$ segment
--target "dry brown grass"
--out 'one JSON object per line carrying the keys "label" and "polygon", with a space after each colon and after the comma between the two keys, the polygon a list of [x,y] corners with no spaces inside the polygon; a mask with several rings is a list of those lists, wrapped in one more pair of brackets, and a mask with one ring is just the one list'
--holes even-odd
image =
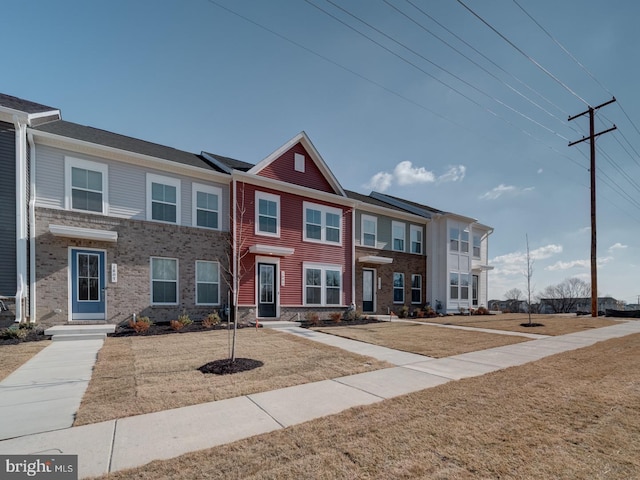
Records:
{"label": "dry brown grass", "polygon": [[171,460],[154,462],[142,467],[109,475],[101,478],[122,479],[275,479],[321,478],[329,480],[349,478],[370,479],[393,478],[466,479],[623,479],[640,478],[640,368],[640,338],[639,334],[596,344],[591,347],[553,356],[533,363],[447,384],[373,405],[351,409],[339,414],[208,450],[188,454]]}
{"label": "dry brown grass", "polygon": [[546,315],[532,315],[532,322],[545,325],[540,327],[523,327],[519,324],[528,322],[528,314],[498,314],[500,315],[476,316],[451,316],[431,318],[413,319],[423,322],[502,330],[556,336],[613,325],[620,322],[607,318],[599,317],[595,318],[589,317]]}
{"label": "dry brown grass", "polygon": [[40,341],[36,342],[26,342],[13,345],[4,345],[0,346],[0,381],[1,381],[47,346],[50,345],[50,341]]}
{"label": "dry brown grass", "polygon": [[362,325],[314,328],[314,330],[390,348],[424,355],[439,358],[506,345],[513,344],[530,340],[524,337],[510,336],[444,328],[413,323],[389,322]]}
{"label": "dry brown grass", "polygon": [[108,338],[101,350],[89,384],[76,418],[75,425],[80,425],[213,401],[384,368],[393,365],[269,329],[240,329],[238,333],[236,357],[254,359],[264,362],[264,366],[250,371],[225,376],[205,375],[196,369],[207,363],[228,357],[228,335],[226,331],[217,331],[140,337]]}

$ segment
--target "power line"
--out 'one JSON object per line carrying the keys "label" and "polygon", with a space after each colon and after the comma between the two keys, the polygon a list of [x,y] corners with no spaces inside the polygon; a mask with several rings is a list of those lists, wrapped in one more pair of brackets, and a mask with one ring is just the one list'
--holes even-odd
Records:
{"label": "power line", "polygon": [[455,0],[479,20],[483,23],[506,42],[543,72],[575,97],[584,103],[585,105],[590,106],[588,102],[587,102],[569,87],[533,58],[521,49],[478,14],[464,3],[462,0]]}

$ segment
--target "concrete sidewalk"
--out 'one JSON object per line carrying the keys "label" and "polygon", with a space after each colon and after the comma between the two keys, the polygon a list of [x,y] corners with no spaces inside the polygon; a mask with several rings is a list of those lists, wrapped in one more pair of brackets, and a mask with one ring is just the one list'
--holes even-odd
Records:
{"label": "concrete sidewalk", "polygon": [[[191,451],[209,448],[340,412],[351,407],[370,404],[400,395],[417,391],[462,378],[476,376],[511,366],[521,365],[551,355],[589,346],[598,342],[640,332],[640,322],[631,321],[607,327],[561,336],[544,338],[522,343],[438,359],[415,355],[411,357],[403,355],[394,356],[390,349],[370,349],[368,355],[386,359],[401,366],[354,375],[182,408],[5,440],[0,442],[0,451],[4,454],[61,453],[78,455],[80,477],[93,476],[142,465],[157,459],[169,459]],[[335,340],[321,334],[306,336],[296,329],[283,329],[283,331],[325,343]],[[361,342],[344,342],[340,348],[362,350]]]}

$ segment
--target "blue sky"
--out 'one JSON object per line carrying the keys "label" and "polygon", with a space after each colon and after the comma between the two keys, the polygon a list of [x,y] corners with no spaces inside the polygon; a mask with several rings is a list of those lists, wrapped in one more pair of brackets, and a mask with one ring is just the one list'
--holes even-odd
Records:
{"label": "blue sky", "polygon": [[[640,292],[637,273],[640,262],[640,100],[637,89],[640,66],[638,58],[640,2],[629,0],[596,1],[592,0],[462,0],[470,8],[514,45],[517,50],[455,0],[228,0],[149,0],[129,1],[31,0],[27,7],[15,1],[3,6],[4,66],[0,92],[61,108],[64,119],[195,152],[204,150],[256,163],[304,129],[345,189],[368,193],[372,188],[476,219],[496,229],[490,238],[490,298],[501,298],[512,286],[525,290],[524,259],[526,234],[534,260],[534,288],[539,291],[572,276],[589,280],[590,234],[588,143],[568,148],[568,143],[589,133],[587,117],[568,122],[566,118],[616,97],[619,101],[600,110],[595,119],[597,132],[616,124],[619,129],[598,138],[598,222],[599,292],[634,304]],[[562,51],[557,40],[583,67]]]}

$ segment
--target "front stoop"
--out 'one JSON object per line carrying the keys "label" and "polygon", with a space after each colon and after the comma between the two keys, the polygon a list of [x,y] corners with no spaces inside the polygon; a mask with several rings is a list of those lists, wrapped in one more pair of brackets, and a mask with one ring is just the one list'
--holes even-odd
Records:
{"label": "front stoop", "polygon": [[52,341],[86,340],[100,339],[104,340],[108,333],[113,333],[115,330],[115,325],[100,324],[98,325],[63,325],[55,326],[45,330],[44,334],[52,337]]}
{"label": "front stoop", "polygon": [[[282,328],[299,327],[301,323],[292,321],[285,321],[271,320],[269,321],[258,321],[259,326],[266,328]],[[250,321],[251,325],[255,326],[256,321]]]}

